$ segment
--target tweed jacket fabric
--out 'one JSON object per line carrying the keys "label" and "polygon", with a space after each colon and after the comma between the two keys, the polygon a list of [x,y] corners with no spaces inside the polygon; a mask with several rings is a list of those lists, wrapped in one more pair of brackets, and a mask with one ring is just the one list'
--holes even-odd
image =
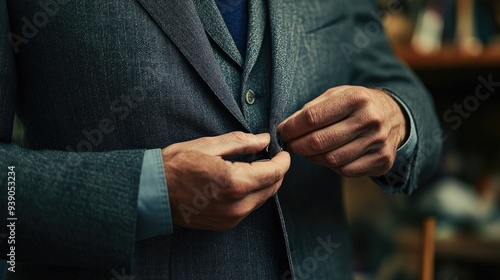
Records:
{"label": "tweed jacket fabric", "polygon": [[[176,228],[173,234],[139,242],[135,241],[138,188],[144,150],[164,147],[178,142],[240,130],[254,133],[265,124],[253,125],[240,95],[258,82],[259,67],[268,67],[271,74],[267,127],[271,135],[270,157],[282,149],[275,128],[284,119],[329,88],[347,84],[381,88],[395,95],[407,105],[414,119],[419,142],[408,165],[410,177],[390,192],[411,193],[435,165],[440,148],[434,139],[438,124],[430,96],[413,74],[400,64],[392,55],[372,2],[368,0],[265,0],[266,20],[255,20],[249,30],[255,46],[268,45],[270,49],[270,62],[257,64],[261,47],[247,49],[247,61],[237,55],[237,50],[220,27],[221,15],[203,14],[202,2],[190,0],[128,0],[102,1],[40,0],[0,0],[0,152],[0,185],[7,186],[7,166],[16,166],[16,273],[6,273],[7,279],[120,279],[134,271],[136,279],[201,279],[267,279],[266,259],[286,253],[289,269],[279,259],[274,265],[290,270],[277,273],[284,279],[350,279],[351,248],[343,207],[339,176],[330,170],[313,164],[301,157],[293,157],[291,167],[277,196],[232,231],[220,233]],[[26,147],[21,148],[11,143],[12,125],[16,111],[25,126]],[[276,225],[281,234],[274,246],[261,246],[260,242],[275,236]],[[7,191],[2,187],[0,205],[7,205]],[[148,262],[134,261],[134,254],[146,254]],[[5,241],[0,244],[2,257],[9,252]],[[268,37],[254,30],[269,30]],[[6,211],[2,210],[0,219],[5,220]],[[266,236],[268,226],[273,234]]]}

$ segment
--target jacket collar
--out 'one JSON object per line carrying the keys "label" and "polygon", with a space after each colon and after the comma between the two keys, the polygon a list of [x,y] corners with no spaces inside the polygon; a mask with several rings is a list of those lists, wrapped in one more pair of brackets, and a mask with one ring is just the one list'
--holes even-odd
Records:
{"label": "jacket collar", "polygon": [[225,81],[207,37],[201,21],[197,14],[195,6],[191,0],[138,0],[159,26],[179,49],[193,67],[210,88],[217,96],[224,105],[241,124],[248,130],[249,130],[242,113],[238,106]]}
{"label": "jacket collar", "polygon": [[[216,60],[202,22],[199,17],[193,0],[138,0],[160,27],[179,49],[198,73],[233,115],[249,130],[242,113],[227,85]],[[272,71],[273,75],[272,84],[271,122],[271,133],[277,134],[275,130],[278,123],[283,119],[288,101],[291,97],[290,92],[297,64],[298,48],[298,40],[303,32],[300,28],[299,19],[296,9],[296,5],[280,0],[268,0],[269,22],[271,35]],[[216,25],[225,24],[219,12],[217,11],[217,16],[207,19],[206,28],[216,42],[221,45],[236,58],[235,51],[239,53],[228,31],[215,30]],[[257,16],[250,24],[251,29],[257,30],[256,42],[250,43],[248,63],[254,62],[259,52],[265,27],[265,18],[260,25]],[[211,4],[212,11],[217,8],[215,4]],[[202,2],[214,2],[212,1],[198,1]],[[232,42],[232,47],[228,42]]]}

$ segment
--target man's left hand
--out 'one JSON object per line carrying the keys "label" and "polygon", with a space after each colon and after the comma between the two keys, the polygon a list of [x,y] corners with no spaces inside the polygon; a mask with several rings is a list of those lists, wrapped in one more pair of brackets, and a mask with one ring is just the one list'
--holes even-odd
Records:
{"label": "man's left hand", "polygon": [[372,89],[355,86],[339,86],[328,90],[317,98],[308,103],[304,107],[282,122],[277,129],[281,139],[285,141],[287,151],[304,156],[316,163],[331,168],[340,175],[348,177],[375,176],[381,176],[387,173],[394,163],[397,149],[402,145],[407,137],[407,126],[405,116],[399,104],[389,94],[377,89]]}

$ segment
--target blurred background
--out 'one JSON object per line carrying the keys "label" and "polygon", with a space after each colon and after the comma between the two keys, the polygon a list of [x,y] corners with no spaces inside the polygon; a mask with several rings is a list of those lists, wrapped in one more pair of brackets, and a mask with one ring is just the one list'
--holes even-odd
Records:
{"label": "blurred background", "polygon": [[356,280],[373,279],[391,280],[421,279],[422,270],[423,224],[426,219],[433,218],[436,222],[432,239],[434,245],[432,277],[437,280],[500,279],[500,60],[500,0],[376,0],[378,5],[377,15],[382,16],[393,49],[397,56],[420,77],[433,96],[446,141],[437,174],[421,185],[416,193],[411,196],[388,196],[369,179],[346,179],[344,183],[345,204],[354,244]]}

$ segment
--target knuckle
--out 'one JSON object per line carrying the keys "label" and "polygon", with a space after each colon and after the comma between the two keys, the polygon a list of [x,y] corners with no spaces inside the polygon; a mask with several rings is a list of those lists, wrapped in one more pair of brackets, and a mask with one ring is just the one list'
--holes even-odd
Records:
{"label": "knuckle", "polygon": [[241,187],[234,187],[230,189],[229,194],[230,198],[234,199],[232,200],[237,200],[242,199],[246,196],[246,192],[243,191]]}
{"label": "knuckle", "polygon": [[378,130],[381,130],[383,127],[384,120],[382,115],[379,113],[374,113],[376,114],[372,114],[371,121],[372,126]]}
{"label": "knuckle", "polygon": [[351,101],[356,105],[363,107],[369,104],[370,102],[371,97],[372,97],[368,90],[362,87],[356,87],[352,89],[351,97]]}
{"label": "knuckle", "polygon": [[312,106],[310,102],[307,103],[302,106],[302,109],[308,109],[312,107]]}
{"label": "knuckle", "polygon": [[275,170],[270,170],[268,180],[269,184],[271,185],[282,179],[283,176],[281,171],[278,169],[273,169]]}
{"label": "knuckle", "polygon": [[311,126],[316,126],[318,123],[320,119],[320,112],[316,109],[314,107],[310,107],[304,110],[304,120],[306,125]]}
{"label": "knuckle", "polygon": [[177,142],[179,143],[174,143],[169,145],[162,149],[162,155],[165,157],[172,157],[188,150],[190,150],[188,146],[183,143]]}
{"label": "knuckle", "polygon": [[334,153],[330,153],[327,155],[326,156],[326,163],[331,167],[336,167],[340,165],[341,165],[343,156],[342,156],[341,152],[338,152]]}
{"label": "knuckle", "polygon": [[384,145],[386,141],[386,137],[381,133],[376,133],[375,135],[371,136],[370,144],[375,145],[379,147],[381,147],[378,145]]}
{"label": "knuckle", "polygon": [[205,136],[207,137],[202,137],[194,140],[190,143],[193,144],[188,147],[189,149],[193,149],[199,150],[200,147],[207,147],[212,146],[216,144],[220,141],[220,138],[218,137],[211,137]]}
{"label": "knuckle", "polygon": [[238,208],[235,208],[235,209],[228,213],[228,217],[232,222],[230,223],[235,224],[236,224],[244,218],[248,213],[245,212],[247,211],[244,211]]}
{"label": "knuckle", "polygon": [[247,195],[244,184],[239,182],[234,182],[226,189],[225,190],[225,194],[226,198],[233,201],[242,199],[243,198]]}
{"label": "knuckle", "polygon": [[376,137],[383,136],[384,131],[383,130],[383,122],[380,118],[378,113],[372,114],[369,113],[364,116],[361,120],[358,125],[358,130],[367,130],[378,135]]}
{"label": "knuckle", "polygon": [[234,138],[236,140],[241,141],[245,141],[246,137],[246,134],[244,132],[238,131],[234,131],[229,133],[233,139]]}
{"label": "knuckle", "polygon": [[378,162],[382,173],[383,174],[387,173],[392,167],[394,163],[395,159],[395,155],[393,155],[393,153],[387,149],[386,149],[382,151],[378,158]]}
{"label": "knuckle", "polygon": [[377,110],[373,107],[372,106],[368,107],[366,112],[367,114],[367,118],[366,122],[369,126],[378,130],[379,130],[382,128],[384,121],[383,115]]}
{"label": "knuckle", "polygon": [[252,209],[248,209],[248,207],[241,206],[239,207],[235,207],[225,215],[229,218],[230,224],[232,224],[237,225],[238,223],[251,213]]}
{"label": "knuckle", "polygon": [[281,186],[281,182],[282,184],[281,180],[278,184],[273,186],[274,187],[269,188],[269,190],[267,198],[269,198],[275,195],[276,195],[279,190]]}
{"label": "knuckle", "polygon": [[309,142],[309,146],[312,151],[316,152],[320,152],[324,149],[325,149],[327,144],[327,140],[321,135],[317,133],[315,133],[311,135]]}

